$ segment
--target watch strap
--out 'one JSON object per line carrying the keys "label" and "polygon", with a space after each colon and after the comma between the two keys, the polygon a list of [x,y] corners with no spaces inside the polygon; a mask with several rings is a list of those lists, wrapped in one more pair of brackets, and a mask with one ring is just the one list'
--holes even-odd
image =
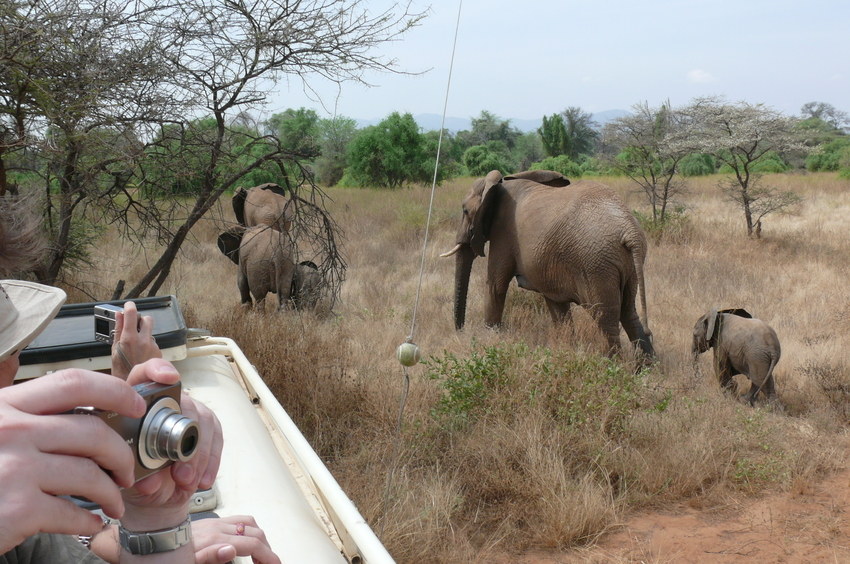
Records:
{"label": "watch strap", "polygon": [[119,541],[122,548],[131,554],[141,556],[172,551],[186,545],[192,540],[191,529],[191,522],[189,518],[176,527],[153,531],[137,532],[129,531],[119,524]]}

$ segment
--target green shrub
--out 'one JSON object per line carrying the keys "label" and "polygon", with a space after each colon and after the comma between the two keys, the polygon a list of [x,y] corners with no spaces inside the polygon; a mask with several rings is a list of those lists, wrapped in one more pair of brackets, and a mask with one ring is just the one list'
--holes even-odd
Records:
{"label": "green shrub", "polygon": [[836,171],[841,168],[840,163],[842,156],[845,155],[850,159],[850,137],[840,137],[820,146],[806,157],[806,169],[811,172],[826,171]]}
{"label": "green shrub", "polygon": [[572,160],[566,155],[561,155],[554,157],[548,157],[538,162],[532,163],[529,170],[551,170],[560,173],[569,178],[577,178],[582,176],[583,171],[580,165]]}
{"label": "green shrub", "polygon": [[555,425],[579,431],[591,427],[610,435],[621,433],[626,418],[637,409],[658,410],[663,398],[645,397],[644,372],[637,373],[617,361],[598,355],[573,351],[556,351],[543,347],[533,349],[524,344],[487,346],[480,352],[474,350],[468,358],[460,358],[450,353],[432,357],[426,361],[429,379],[438,380],[444,394],[430,413],[443,427],[453,429],[465,427],[486,414],[510,420],[517,414],[536,409],[546,413]]}
{"label": "green shrub", "polygon": [[712,174],[716,171],[716,161],[712,155],[701,153],[693,153],[683,158],[679,163],[679,171],[681,175],[686,177],[695,176],[702,176]]}

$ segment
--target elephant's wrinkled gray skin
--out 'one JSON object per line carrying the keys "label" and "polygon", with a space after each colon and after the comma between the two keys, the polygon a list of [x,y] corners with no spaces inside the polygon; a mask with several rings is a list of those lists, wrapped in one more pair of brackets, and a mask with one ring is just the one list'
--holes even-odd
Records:
{"label": "elephant's wrinkled gray skin", "polygon": [[[646,239],[632,214],[611,189],[597,182],[583,180],[572,184],[561,174],[551,171],[528,171],[504,177],[496,170],[476,181],[463,203],[463,214],[455,248],[441,256],[456,255],[454,324],[459,331],[464,325],[469,278],[473,261],[477,256],[485,256],[484,245],[489,241],[485,322],[489,327],[501,324],[506,295],[511,280],[516,279],[519,287],[543,294],[553,321],[569,320],[571,303],[591,308],[610,345],[610,355],[620,347],[619,326],[623,326],[629,338],[646,356],[654,356],[647,320],[643,266],[647,250]],[[636,295],[640,290],[643,321],[636,312]]]}
{"label": "elephant's wrinkled gray skin", "polygon": [[694,326],[692,351],[695,363],[698,355],[713,347],[715,373],[722,388],[730,392],[735,392],[734,375],[745,374],[751,382],[746,398],[752,406],[761,390],[769,400],[774,400],[776,396],[774,378],[774,369],[781,356],[781,347],[775,331],[763,321],[754,318],[744,309],[732,309],[718,310],[714,309],[701,316]]}
{"label": "elephant's wrinkled gray skin", "polygon": [[299,310],[315,309],[321,296],[323,283],[323,279],[316,264],[311,261],[301,261],[295,268],[292,284],[291,296],[294,306]]}
{"label": "elephant's wrinkled gray skin", "polygon": [[232,203],[235,215],[239,224],[245,227],[252,227],[260,225],[268,225],[282,232],[289,232],[294,215],[294,209],[283,188],[276,184],[268,183],[256,186],[248,190],[239,188],[233,196]]}
{"label": "elephant's wrinkled gray skin", "polygon": [[288,234],[264,225],[248,228],[236,227],[220,234],[217,242],[219,250],[239,266],[237,280],[242,304],[251,305],[251,297],[261,308],[268,293],[276,293],[279,301],[278,309],[288,308],[295,266],[292,258],[293,246]]}

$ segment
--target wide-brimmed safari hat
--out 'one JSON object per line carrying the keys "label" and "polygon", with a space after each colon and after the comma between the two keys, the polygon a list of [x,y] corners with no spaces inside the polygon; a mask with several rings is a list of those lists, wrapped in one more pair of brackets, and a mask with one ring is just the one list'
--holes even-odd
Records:
{"label": "wide-brimmed safari hat", "polygon": [[66,293],[58,288],[37,283],[15,280],[0,280],[0,361],[4,360],[30,343],[49,323],[55,316],[66,299]]}

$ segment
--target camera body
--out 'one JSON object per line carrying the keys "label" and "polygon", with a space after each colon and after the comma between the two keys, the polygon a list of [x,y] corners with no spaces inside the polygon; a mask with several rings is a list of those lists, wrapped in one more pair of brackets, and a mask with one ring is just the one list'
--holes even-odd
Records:
{"label": "camera body", "polygon": [[134,389],[145,399],[147,406],[145,415],[138,419],[123,416],[113,411],[105,411],[89,407],[77,407],[72,413],[90,415],[98,417],[125,439],[135,456],[135,480],[138,481],[177,461],[187,461],[194,456],[199,437],[199,425],[192,419],[182,415],[180,404],[181,384],[166,385],[152,382],[135,385]]}
{"label": "camera body", "polygon": [[114,339],[116,322],[116,314],[123,311],[122,307],[110,304],[98,304],[93,307],[95,330],[95,340],[103,342],[111,345]]}

